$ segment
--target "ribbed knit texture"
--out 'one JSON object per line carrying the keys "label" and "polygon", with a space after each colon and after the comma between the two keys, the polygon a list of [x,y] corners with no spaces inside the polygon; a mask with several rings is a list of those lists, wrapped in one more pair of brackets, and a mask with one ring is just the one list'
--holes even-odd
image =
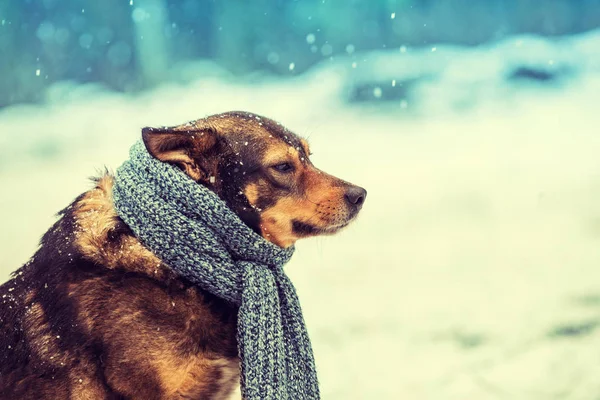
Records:
{"label": "ribbed knit texture", "polygon": [[313,353],[294,286],[282,269],[293,253],[293,248],[283,249],[267,241],[253,231],[213,192],[194,181],[177,168],[151,157],[141,140],[130,149],[130,158],[117,171],[113,188],[113,198],[117,213],[141,241],[175,271],[203,289],[239,306],[237,329],[238,350],[241,362],[241,379],[242,393],[245,399],[320,399]]}

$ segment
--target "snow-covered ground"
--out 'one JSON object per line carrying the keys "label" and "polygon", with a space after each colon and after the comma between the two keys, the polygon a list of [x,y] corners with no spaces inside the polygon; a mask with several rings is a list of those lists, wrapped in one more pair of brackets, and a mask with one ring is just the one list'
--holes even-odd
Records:
{"label": "snow-covered ground", "polygon": [[[546,399],[595,400],[600,394],[600,55],[600,33],[592,33],[554,43],[524,37],[474,50],[438,48],[411,55],[414,69],[382,71],[386,54],[364,54],[325,64],[304,75],[286,80],[263,79],[260,84],[232,83],[214,71],[184,85],[168,85],[138,96],[113,95],[93,86],[58,85],[42,106],[17,106],[0,111],[0,219],[4,227],[0,234],[0,280],[4,280],[35,251],[38,239],[54,219],[52,215],[90,185],[86,179],[104,165],[115,168],[124,158],[142,126],[175,124],[225,110],[244,109],[275,118],[310,140],[318,167],[368,188],[369,195],[359,221],[338,236],[300,241],[296,255],[287,269],[298,288],[315,349],[324,399]],[[349,86],[359,82],[411,81],[419,71],[418,65],[428,65],[433,71],[398,102],[347,102]],[[543,81],[508,80],[513,65],[542,66],[552,73],[558,63],[565,77]],[[390,66],[409,51],[388,53]],[[389,88],[374,86],[374,101]]]}

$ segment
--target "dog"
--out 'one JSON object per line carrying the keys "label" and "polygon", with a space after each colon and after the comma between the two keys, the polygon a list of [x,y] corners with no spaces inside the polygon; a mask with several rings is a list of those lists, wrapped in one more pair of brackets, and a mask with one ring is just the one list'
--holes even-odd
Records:
{"label": "dog", "polygon": [[[236,336],[237,310],[235,306],[201,289],[178,275],[140,242],[116,213],[112,201],[113,176],[106,171],[94,180],[95,185],[58,214],[59,219],[42,237],[40,247],[33,257],[0,287],[0,399],[226,399],[239,385],[239,363]],[[227,112],[168,128],[143,128],[142,138],[148,152],[158,160],[175,165],[195,181],[213,191],[252,229],[270,242],[285,248],[302,238],[336,233],[355,219],[367,196],[364,189],[320,171],[311,163],[308,143],[273,120],[244,112]]]}

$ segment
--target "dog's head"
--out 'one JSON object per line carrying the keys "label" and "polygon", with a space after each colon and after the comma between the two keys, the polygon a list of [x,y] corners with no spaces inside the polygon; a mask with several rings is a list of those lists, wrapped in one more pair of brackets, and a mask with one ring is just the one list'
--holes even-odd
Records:
{"label": "dog's head", "polygon": [[213,190],[250,227],[266,239],[282,247],[289,247],[300,238],[324,234],[333,234],[350,223],[359,212],[366,198],[366,193],[364,189],[322,172],[311,163],[308,143],[273,120],[253,114],[241,112],[230,112],[197,120],[180,126],[164,128],[144,128],[142,134],[146,148],[155,158],[175,165],[197,182]]}

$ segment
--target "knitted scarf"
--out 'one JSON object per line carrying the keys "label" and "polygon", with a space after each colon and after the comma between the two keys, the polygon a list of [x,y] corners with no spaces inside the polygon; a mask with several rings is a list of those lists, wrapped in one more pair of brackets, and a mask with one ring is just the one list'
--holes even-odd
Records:
{"label": "knitted scarf", "polygon": [[245,399],[320,399],[312,350],[294,286],[282,269],[293,253],[293,248],[283,249],[267,241],[253,231],[212,191],[194,181],[177,168],[151,157],[141,140],[130,149],[130,157],[117,171],[113,188],[113,198],[117,213],[141,241],[175,271],[208,292],[239,306],[237,329],[238,350],[241,363],[241,379],[242,393]]}

